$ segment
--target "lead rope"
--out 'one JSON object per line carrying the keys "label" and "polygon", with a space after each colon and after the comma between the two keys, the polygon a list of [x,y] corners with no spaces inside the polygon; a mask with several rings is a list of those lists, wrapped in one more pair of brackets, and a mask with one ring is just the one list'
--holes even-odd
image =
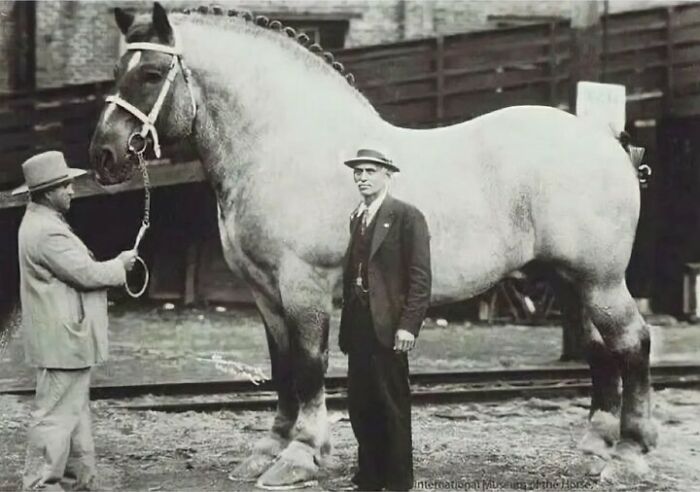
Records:
{"label": "lead rope", "polygon": [[[150,187],[150,180],[145,160],[143,156],[145,145],[140,151],[130,148],[137,157],[139,162],[139,167],[142,173],[144,189],[144,211],[141,225],[136,238],[133,249],[137,251],[142,240],[150,226],[150,202],[151,198]],[[144,270],[144,283],[140,290],[135,292],[130,289],[128,282],[125,282],[125,291],[133,298],[138,298],[143,295],[147,287],[150,277],[148,268],[144,260],[137,253],[136,261],[140,263]]]}

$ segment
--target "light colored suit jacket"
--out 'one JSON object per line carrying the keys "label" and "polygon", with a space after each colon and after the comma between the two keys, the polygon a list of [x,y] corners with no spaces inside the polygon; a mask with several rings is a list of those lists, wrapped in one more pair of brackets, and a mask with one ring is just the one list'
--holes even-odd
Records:
{"label": "light colored suit jacket", "polygon": [[23,332],[26,362],[32,366],[59,369],[70,369],[90,367],[107,359],[108,349],[107,335],[108,321],[106,287],[124,285],[126,272],[122,262],[116,258],[105,262],[95,261],[89,249],[72,231],[60,213],[41,204],[29,203],[19,229],[18,242]]}

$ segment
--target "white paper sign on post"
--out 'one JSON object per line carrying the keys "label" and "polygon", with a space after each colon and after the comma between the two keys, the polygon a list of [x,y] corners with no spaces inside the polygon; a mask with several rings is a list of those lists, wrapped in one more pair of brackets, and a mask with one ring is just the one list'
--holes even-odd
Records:
{"label": "white paper sign on post", "polygon": [[576,116],[589,120],[593,125],[611,129],[614,135],[618,135],[625,129],[626,115],[626,91],[624,85],[600,83],[585,81],[581,81],[577,83]]}

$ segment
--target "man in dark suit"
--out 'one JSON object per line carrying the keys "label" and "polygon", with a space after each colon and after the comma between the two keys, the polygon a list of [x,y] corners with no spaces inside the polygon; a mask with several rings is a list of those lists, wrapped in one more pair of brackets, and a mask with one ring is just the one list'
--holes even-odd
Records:
{"label": "man in dark suit", "polygon": [[358,443],[358,470],[352,480],[359,490],[409,490],[413,484],[413,470],[409,373],[407,354],[414,346],[430,300],[431,280],[429,233],[424,216],[414,207],[390,196],[387,191],[391,175],[400,170],[385,156],[376,150],[360,149],[356,157],[344,162],[353,169],[354,180],[363,199],[350,218],[351,239],[345,256],[343,284],[343,304],[339,340],[340,349],[348,355],[348,399],[350,420]]}

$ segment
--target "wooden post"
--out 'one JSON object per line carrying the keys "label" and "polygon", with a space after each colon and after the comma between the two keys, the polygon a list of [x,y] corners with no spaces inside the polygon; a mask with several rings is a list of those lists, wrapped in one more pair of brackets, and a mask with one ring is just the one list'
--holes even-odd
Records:
{"label": "wooden post", "polygon": [[593,81],[599,81],[601,73],[601,46],[599,1],[594,0],[584,0],[572,2],[572,27],[571,74],[569,90],[569,106],[573,112],[576,105],[576,85],[580,80]]}
{"label": "wooden post", "polygon": [[436,66],[436,113],[435,113],[438,126],[442,126],[444,117],[444,41],[444,37],[441,35],[436,38],[435,60]]}
{"label": "wooden post", "polygon": [[193,304],[197,301],[198,293],[196,287],[197,274],[201,247],[201,243],[195,240],[188,245],[186,255],[184,297],[184,305],[188,306]]}
{"label": "wooden post", "polygon": [[674,57],[673,36],[676,19],[676,11],[674,7],[668,7],[666,11],[666,90],[665,88],[666,103],[664,107],[667,111],[673,111],[674,95]]}
{"label": "wooden post", "polygon": [[[599,2],[592,0],[572,2],[572,49],[571,74],[569,90],[569,105],[572,113],[576,106],[576,85],[580,80],[593,81],[599,81],[601,73],[601,38]],[[559,297],[561,303],[566,306],[562,321],[563,327],[561,360],[583,360],[585,353],[583,323],[578,302],[574,299],[565,297]]]}
{"label": "wooden post", "polygon": [[14,71],[12,83],[14,89],[25,91],[35,89],[35,60],[36,55],[35,51],[36,19],[36,2],[15,2],[13,15],[15,19],[15,24]]}
{"label": "wooden post", "polygon": [[557,31],[557,21],[551,20],[549,23],[549,40],[548,61],[549,75],[550,79],[549,84],[549,104],[554,107],[558,106],[558,100],[557,87],[558,81],[557,58],[557,37],[556,39]]}

